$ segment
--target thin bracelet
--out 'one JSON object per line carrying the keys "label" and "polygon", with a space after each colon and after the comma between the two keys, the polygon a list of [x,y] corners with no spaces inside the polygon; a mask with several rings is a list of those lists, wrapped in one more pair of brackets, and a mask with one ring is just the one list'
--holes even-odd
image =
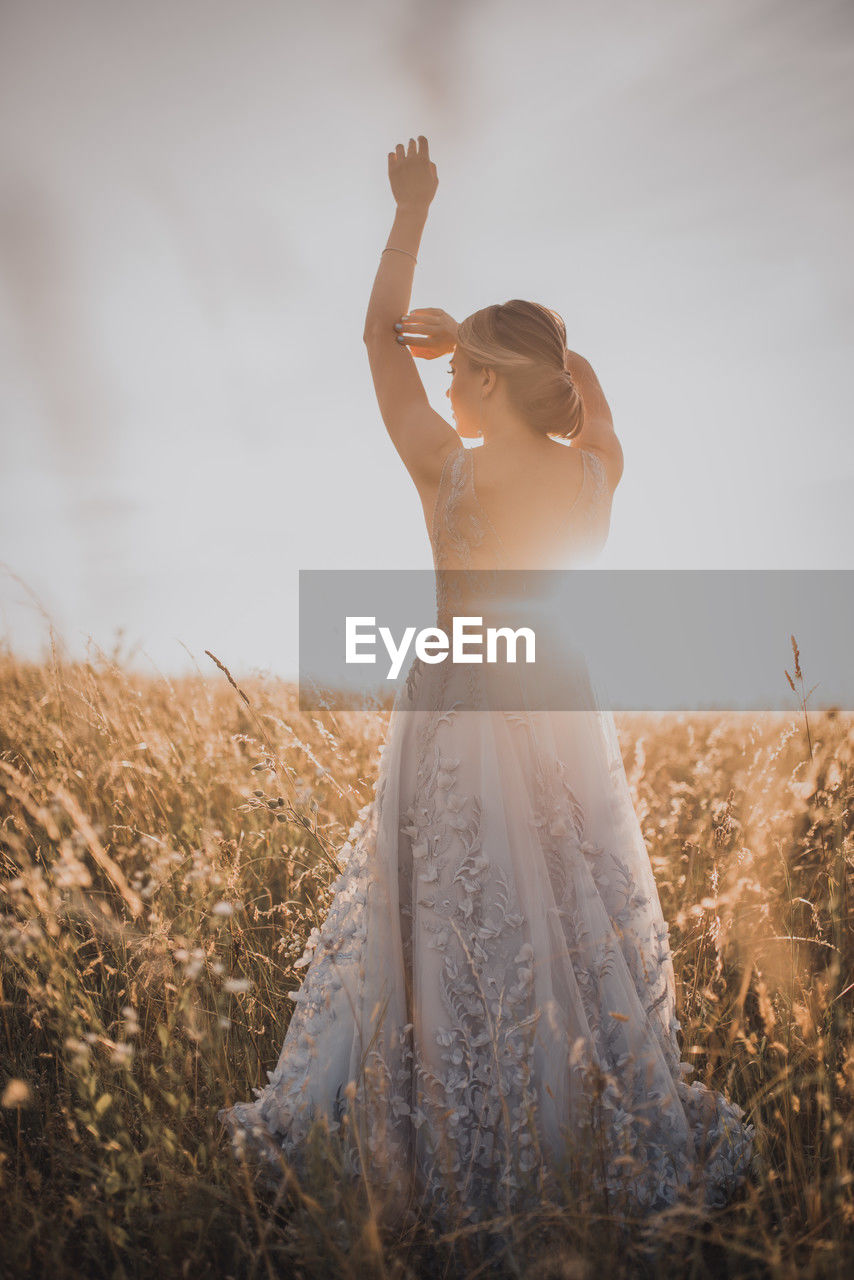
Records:
{"label": "thin bracelet", "polygon": [[413,259],[417,264],[417,257],[409,251],[402,249],[397,248],[393,246],[389,246],[381,252],[385,253],[389,251],[395,251],[404,253],[413,258]]}

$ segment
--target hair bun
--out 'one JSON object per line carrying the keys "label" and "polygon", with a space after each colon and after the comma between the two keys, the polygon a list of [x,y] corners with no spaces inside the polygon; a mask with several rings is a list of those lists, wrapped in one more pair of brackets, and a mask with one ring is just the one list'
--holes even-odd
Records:
{"label": "hair bun", "polygon": [[505,380],[509,404],[532,426],[547,436],[571,439],[582,430],[583,404],[576,384],[566,364],[566,327],[558,313],[540,304],[513,298],[506,303],[486,307],[465,318],[457,327],[457,347],[463,351],[473,367],[493,367]]}

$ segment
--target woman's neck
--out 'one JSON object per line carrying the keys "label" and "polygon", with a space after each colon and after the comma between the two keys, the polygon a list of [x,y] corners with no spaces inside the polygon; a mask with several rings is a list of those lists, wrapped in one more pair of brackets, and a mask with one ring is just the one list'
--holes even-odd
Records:
{"label": "woman's neck", "polygon": [[494,424],[484,431],[483,443],[479,448],[492,454],[507,456],[530,454],[532,449],[551,445],[551,441],[535,428],[515,422],[502,424],[496,430]]}

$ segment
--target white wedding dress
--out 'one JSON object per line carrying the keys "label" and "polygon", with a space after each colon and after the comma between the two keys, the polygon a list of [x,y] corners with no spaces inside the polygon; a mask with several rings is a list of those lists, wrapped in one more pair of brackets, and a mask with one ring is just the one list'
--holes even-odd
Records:
{"label": "white wedding dress", "polygon": [[[313,1124],[340,1142],[345,1171],[432,1207],[443,1222],[474,1221],[570,1193],[578,1177],[607,1194],[610,1207],[638,1214],[686,1199],[709,1206],[724,1205],[747,1175],[754,1139],[740,1108],[700,1083],[687,1084],[677,1038],[673,965],[657,889],[625,775],[612,713],[601,705],[587,679],[584,658],[574,649],[563,674],[574,681],[577,710],[497,710],[480,704],[484,668],[414,663],[392,711],[374,792],[343,845],[331,909],[299,964],[307,967],[275,1069],[253,1099],[218,1111],[238,1156],[276,1177],[285,1164],[302,1175]],[[437,578],[438,621],[473,604],[458,584],[510,561],[473,488],[472,452],[460,444],[447,457],[436,498],[431,535]],[[609,498],[599,456],[583,449],[584,479],[579,495],[557,522],[580,563],[607,523]]]}

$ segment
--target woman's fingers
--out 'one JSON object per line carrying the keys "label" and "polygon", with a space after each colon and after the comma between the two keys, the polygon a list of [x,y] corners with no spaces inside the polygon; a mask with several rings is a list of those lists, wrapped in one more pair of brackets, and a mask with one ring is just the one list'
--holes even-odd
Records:
{"label": "woman's fingers", "polygon": [[428,139],[423,135],[419,135],[417,140],[411,137],[409,138],[408,146],[402,143],[398,143],[394,153],[389,153],[389,155],[394,154],[399,160],[409,157],[416,156],[425,160],[430,161]]}
{"label": "woman's fingers", "polygon": [[395,326],[399,337],[404,341],[428,346],[436,344],[441,338],[441,334],[437,329],[422,325],[409,322],[402,322]]}
{"label": "woman's fingers", "polygon": [[441,312],[436,309],[414,309],[400,317],[400,321],[408,324],[415,323],[422,326],[435,328],[439,325],[440,321]]}
{"label": "woman's fingers", "polygon": [[431,340],[437,338],[437,331],[424,325],[414,325],[408,322],[403,322],[398,332],[404,333],[414,340]]}

